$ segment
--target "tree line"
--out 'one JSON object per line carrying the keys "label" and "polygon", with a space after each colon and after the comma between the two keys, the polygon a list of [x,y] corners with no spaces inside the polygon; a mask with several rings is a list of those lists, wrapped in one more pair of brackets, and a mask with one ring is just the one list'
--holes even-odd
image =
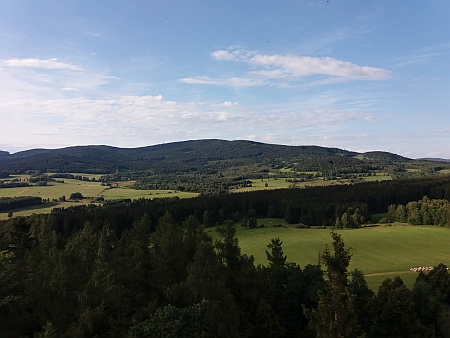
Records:
{"label": "tree line", "polygon": [[406,204],[406,206],[401,204],[397,205],[393,204],[388,207],[388,215],[390,220],[397,222],[401,222],[408,223],[412,225],[425,225],[446,226],[450,226],[450,202],[445,199],[431,199],[425,196],[420,201],[412,201]]}
{"label": "tree line", "polygon": [[1,197],[0,200],[0,211],[7,211],[18,208],[23,208],[31,206],[42,203],[42,198],[40,197],[26,196],[21,196],[17,197]]}

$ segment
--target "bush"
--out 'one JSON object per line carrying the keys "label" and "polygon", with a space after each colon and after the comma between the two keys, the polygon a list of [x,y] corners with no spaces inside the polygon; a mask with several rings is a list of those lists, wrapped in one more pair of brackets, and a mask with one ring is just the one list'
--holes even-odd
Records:
{"label": "bush", "polygon": [[83,195],[79,192],[75,192],[77,193],[72,193],[69,198],[69,199],[74,200],[78,200],[83,199]]}

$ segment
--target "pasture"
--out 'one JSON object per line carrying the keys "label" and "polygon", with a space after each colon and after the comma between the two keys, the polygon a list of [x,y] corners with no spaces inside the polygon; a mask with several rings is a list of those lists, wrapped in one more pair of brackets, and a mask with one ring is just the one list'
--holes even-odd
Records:
{"label": "pasture", "polygon": [[114,188],[103,191],[99,196],[103,197],[108,200],[109,199],[116,199],[129,198],[133,200],[135,199],[144,198],[152,199],[155,198],[162,198],[175,197],[186,198],[195,197],[199,194],[195,193],[185,192],[181,192],[173,190],[138,190],[127,188]]}
{"label": "pasture", "polygon": [[[375,291],[384,279],[400,276],[410,289],[414,283],[417,273],[411,272],[409,268],[423,266],[433,266],[443,263],[450,267],[450,229],[440,227],[395,225],[397,226],[385,226],[369,227],[352,230],[341,230],[337,231],[342,237],[347,248],[351,248],[352,257],[349,269],[350,271],[356,268],[362,270],[370,287]],[[303,267],[308,264],[317,264],[319,255],[327,246],[331,249],[331,242],[330,229],[300,229],[289,227],[269,227],[253,229],[247,229],[237,226],[237,237],[243,253],[254,256],[256,264],[267,264],[266,252],[268,244],[272,238],[280,238],[283,242],[283,249],[288,262],[294,262]],[[270,223],[266,220],[258,220],[258,224],[266,223],[266,227]],[[212,229],[210,233],[214,238],[218,238]]]}
{"label": "pasture", "polygon": [[[135,190],[127,187],[131,182],[119,182],[117,189],[102,185],[99,181],[85,181],[73,179],[56,179],[59,181],[63,181],[64,183],[53,181],[44,186],[35,186],[0,189],[0,197],[35,196],[52,201],[58,199],[64,195],[66,199],[65,203],[60,201],[47,203],[22,209],[13,210],[13,216],[28,216],[34,213],[49,213],[55,207],[69,207],[74,205],[87,204],[97,197],[102,197],[106,200],[128,198],[132,200],[142,198],[161,198],[174,197],[187,198],[199,195],[195,193],[181,192],[171,190]],[[69,201],[70,194],[79,192],[83,195],[84,199],[80,201]],[[7,219],[8,212],[0,212],[0,219]],[[79,176],[94,177],[98,180],[100,175],[91,175],[81,174]],[[20,175],[20,179],[28,179],[29,175]]]}
{"label": "pasture", "polygon": [[62,179],[65,183],[55,182],[57,181],[50,182],[45,186],[35,186],[12,188],[6,188],[0,189],[0,197],[34,196],[38,196],[44,199],[57,199],[62,196],[69,198],[71,193],[79,192],[83,194],[83,196],[90,197],[96,197],[109,187],[102,186],[100,182],[94,181],[84,181],[73,179]]}

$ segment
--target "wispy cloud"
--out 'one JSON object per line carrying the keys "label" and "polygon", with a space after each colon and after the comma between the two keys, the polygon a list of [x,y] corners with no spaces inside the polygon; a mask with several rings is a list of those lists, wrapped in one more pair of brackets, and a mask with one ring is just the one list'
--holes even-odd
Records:
{"label": "wispy cloud", "polygon": [[[391,72],[385,69],[358,65],[348,61],[344,61],[329,57],[324,57],[298,56],[289,54],[285,55],[278,54],[270,55],[262,54],[256,51],[250,51],[240,48],[232,48],[228,50],[218,50],[210,54],[213,60],[220,61],[228,61],[248,64],[251,69],[248,73],[246,77],[238,77],[213,79],[206,76],[200,76],[180,79],[181,82],[192,84],[200,84],[236,87],[243,86],[256,86],[268,84],[275,84],[281,86],[287,86],[289,82],[294,82],[310,76],[318,76],[323,78],[319,80],[316,80],[315,84],[326,84],[338,82],[362,80],[386,80],[392,77]],[[282,82],[273,83],[274,80],[282,80]]]}
{"label": "wispy cloud", "polygon": [[263,85],[264,83],[263,79],[259,78],[245,78],[235,77],[223,79],[213,79],[209,77],[205,76],[197,76],[199,77],[186,78],[182,78],[178,80],[183,83],[192,84],[196,84],[215,85],[229,87],[249,87],[254,86]]}
{"label": "wispy cloud", "polygon": [[26,67],[30,68],[51,69],[64,69],[76,71],[83,71],[83,68],[69,63],[58,61],[58,58],[45,59],[27,58],[22,59],[14,59],[4,60],[1,62],[4,66],[13,67]]}
{"label": "wispy cloud", "polygon": [[71,96],[76,93],[92,94],[103,86],[119,78],[105,74],[90,71],[86,71],[83,67],[70,63],[61,61],[56,58],[45,59],[31,58],[23,58],[21,59],[8,59],[0,60],[0,100],[8,100],[14,98],[57,98]]}

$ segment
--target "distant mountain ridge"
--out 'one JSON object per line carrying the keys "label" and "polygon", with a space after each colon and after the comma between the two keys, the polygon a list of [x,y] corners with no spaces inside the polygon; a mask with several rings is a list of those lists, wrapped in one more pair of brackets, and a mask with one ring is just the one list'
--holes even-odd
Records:
{"label": "distant mountain ridge", "polygon": [[[57,149],[33,149],[10,154],[6,152],[0,152],[0,170],[22,170],[52,170],[62,172],[89,172],[110,173],[119,169],[130,170],[143,170],[150,167],[157,167],[161,168],[175,166],[183,170],[219,161],[231,165],[237,165],[278,159],[279,160],[322,158],[335,156],[350,157],[355,157],[358,153],[337,148],[331,148],[316,146],[292,146],[271,144],[242,140],[229,141],[214,139],[204,139],[169,143],[135,148],[121,148],[103,145],[76,146]],[[363,153],[364,158],[375,160],[390,161],[406,161],[410,159],[391,153],[378,151]]]}
{"label": "distant mountain ridge", "polygon": [[425,161],[440,162],[448,162],[446,163],[450,162],[450,159],[436,158],[421,158],[417,160]]}

